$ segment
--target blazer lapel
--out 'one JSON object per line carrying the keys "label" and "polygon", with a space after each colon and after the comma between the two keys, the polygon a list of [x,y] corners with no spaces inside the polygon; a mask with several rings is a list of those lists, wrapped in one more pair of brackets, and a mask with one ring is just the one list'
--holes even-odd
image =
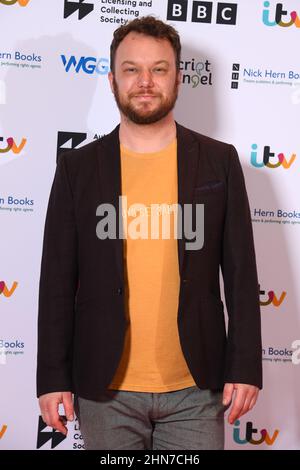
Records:
{"label": "blazer lapel", "polygon": [[[181,229],[182,237],[178,239],[178,256],[180,276],[183,272],[183,265],[185,249],[184,224],[183,226],[184,212],[184,204],[191,204],[193,197],[193,191],[195,184],[198,171],[199,153],[198,143],[190,130],[179,124],[175,120],[177,132],[177,158],[178,180],[178,204],[182,209],[182,220]],[[180,228],[180,218],[178,218],[178,225]]]}
{"label": "blazer lapel", "polygon": [[[121,189],[121,166],[120,151],[119,130],[120,124],[118,124],[112,132],[101,139],[98,157],[98,164],[99,172],[101,201],[112,204],[116,209],[116,217],[117,215],[116,228],[115,253],[117,266],[121,279],[123,279],[124,268],[123,259],[123,239],[119,237],[119,232],[122,228],[121,223],[121,207],[119,207],[119,198],[122,194]],[[192,133],[186,128],[182,126],[175,121],[176,126],[177,146],[178,195],[178,204],[183,209],[185,204],[192,204],[193,190],[195,183],[198,170],[199,152],[198,144]],[[182,237],[178,239],[178,257],[180,276],[182,273],[185,248],[184,226],[182,217],[181,231]],[[178,221],[180,224],[180,217]]]}
{"label": "blazer lapel", "polygon": [[116,238],[114,241],[116,263],[121,281],[124,277],[123,248],[123,238],[119,237],[119,233],[121,233],[122,229],[121,219],[122,209],[119,205],[119,198],[122,194],[121,189],[121,164],[120,153],[119,130],[120,124],[118,124],[113,131],[105,136],[101,140],[101,146],[98,153],[98,163],[100,184],[99,186],[101,197],[99,199],[105,203],[110,203],[115,208],[116,214]]}

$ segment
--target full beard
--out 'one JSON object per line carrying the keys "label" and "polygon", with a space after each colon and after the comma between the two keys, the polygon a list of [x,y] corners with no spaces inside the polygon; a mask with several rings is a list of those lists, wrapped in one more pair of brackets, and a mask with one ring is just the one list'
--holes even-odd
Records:
{"label": "full beard", "polygon": [[[128,119],[137,124],[143,125],[156,123],[168,115],[170,111],[174,108],[177,99],[178,93],[178,85],[176,80],[171,95],[162,102],[160,106],[152,110],[148,108],[149,104],[145,102],[138,108],[131,104],[131,97],[138,95],[137,94],[130,96],[126,102],[122,99],[120,97],[118,86],[115,80],[115,77],[113,77],[114,94],[116,103],[119,109]],[[139,94],[152,94],[145,91]],[[156,97],[153,99],[157,99],[157,95],[153,95]]]}

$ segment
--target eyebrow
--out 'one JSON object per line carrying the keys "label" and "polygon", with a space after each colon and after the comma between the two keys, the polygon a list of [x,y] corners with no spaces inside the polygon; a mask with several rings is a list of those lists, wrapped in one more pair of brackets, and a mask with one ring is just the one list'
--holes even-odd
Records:
{"label": "eyebrow", "polygon": [[[155,65],[161,63],[167,63],[165,64],[169,65],[169,62],[166,60],[157,60],[159,61],[155,61],[154,64]],[[135,66],[136,62],[128,60],[124,61],[123,61],[121,65],[128,64],[134,64]]]}

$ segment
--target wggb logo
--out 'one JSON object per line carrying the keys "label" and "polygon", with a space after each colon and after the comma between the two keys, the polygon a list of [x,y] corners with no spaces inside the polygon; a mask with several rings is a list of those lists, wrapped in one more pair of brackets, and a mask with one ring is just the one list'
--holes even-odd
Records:
{"label": "wggb logo", "polygon": [[71,68],[74,68],[75,72],[78,73],[81,71],[88,74],[93,74],[95,73],[101,75],[107,75],[110,69],[109,64],[109,60],[105,58],[98,59],[94,57],[86,57],[82,56],[79,60],[74,56],[70,56],[69,60],[65,55],[61,55],[61,59],[65,68],[65,72],[69,72]]}
{"label": "wggb logo", "polygon": [[[217,24],[226,25],[235,25],[237,18],[237,3],[230,3],[206,1],[201,1],[195,0],[189,3],[192,3],[191,21],[199,23],[212,23],[214,20]],[[167,20],[176,21],[187,21],[188,5],[188,0],[168,0]]]}

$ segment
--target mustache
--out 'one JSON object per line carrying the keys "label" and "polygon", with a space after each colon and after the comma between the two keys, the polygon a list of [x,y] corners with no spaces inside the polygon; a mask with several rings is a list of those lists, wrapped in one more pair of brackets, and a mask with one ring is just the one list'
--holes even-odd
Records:
{"label": "mustache", "polygon": [[142,96],[146,95],[151,96],[158,96],[160,95],[151,92],[143,91],[145,92],[137,93],[133,93],[130,95],[131,97],[138,96]]}

